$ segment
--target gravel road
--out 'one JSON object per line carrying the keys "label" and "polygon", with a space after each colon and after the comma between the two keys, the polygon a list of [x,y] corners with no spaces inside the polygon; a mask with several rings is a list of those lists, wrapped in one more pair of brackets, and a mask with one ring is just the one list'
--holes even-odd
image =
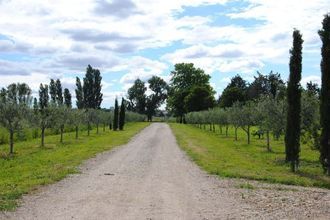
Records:
{"label": "gravel road", "polygon": [[137,135],[127,144],[111,151],[100,154],[96,157],[85,162],[81,167],[81,174],[73,175],[57,183],[44,187],[24,197],[20,207],[14,212],[0,214],[0,218],[7,219],[134,219],[189,219],[308,219],[330,219],[330,190],[266,184],[248,181],[253,186],[253,190],[239,187],[248,182],[244,180],[222,179],[209,175],[202,171],[180,150],[168,125],[161,123],[153,123]]}

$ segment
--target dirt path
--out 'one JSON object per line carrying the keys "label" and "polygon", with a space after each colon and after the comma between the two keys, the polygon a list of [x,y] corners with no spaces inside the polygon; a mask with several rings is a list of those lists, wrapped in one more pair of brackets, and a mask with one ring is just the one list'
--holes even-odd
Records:
{"label": "dirt path", "polygon": [[22,206],[12,213],[0,213],[0,218],[19,219],[170,219],[244,219],[249,218],[253,219],[314,218],[327,219],[330,215],[330,195],[328,190],[314,189],[305,190],[305,188],[253,183],[257,189],[242,189],[238,187],[244,180],[219,179],[208,175],[202,171],[188,159],[186,155],[180,150],[168,125],[160,123],[155,123],[145,129],[126,145],[109,152],[103,153],[85,163],[82,167],[82,174],[74,175],[50,186],[44,187],[38,191],[23,198]]}

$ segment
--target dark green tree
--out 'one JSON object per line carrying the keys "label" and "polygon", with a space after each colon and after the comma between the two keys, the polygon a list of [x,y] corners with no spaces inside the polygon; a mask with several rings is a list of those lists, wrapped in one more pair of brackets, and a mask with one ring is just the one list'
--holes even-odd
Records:
{"label": "dark green tree", "polygon": [[286,157],[286,161],[290,162],[292,171],[295,172],[297,171],[299,163],[300,144],[301,116],[301,88],[300,84],[302,68],[302,45],[303,43],[302,36],[299,30],[293,30],[293,46],[289,53],[291,54],[289,68],[290,66],[290,74],[288,83],[287,94],[288,107],[287,116],[286,132],[285,139]]}
{"label": "dark green tree", "polygon": [[115,100],[114,118],[113,119],[113,129],[114,131],[118,130],[119,124],[119,120],[118,122],[119,118],[119,110],[117,98]]}
{"label": "dark green tree", "polygon": [[50,98],[52,103],[55,104],[57,99],[56,96],[57,98],[57,90],[56,83],[54,79],[51,79],[50,82],[49,86],[49,90]]}
{"label": "dark green tree", "polygon": [[159,107],[163,104],[167,97],[168,87],[167,83],[161,78],[157,76],[151,76],[153,77],[148,80],[150,90],[152,91],[152,94],[147,97],[146,108],[146,110],[148,121],[152,121],[152,117],[156,112]]}
{"label": "dark green tree", "polygon": [[56,97],[57,105],[59,106],[63,105],[63,95],[61,82],[58,78],[55,83],[56,87]]}
{"label": "dark green tree", "polygon": [[320,105],[320,119],[321,127],[320,150],[320,160],[322,164],[324,170],[327,175],[330,175],[330,14],[326,14],[322,23],[322,28],[319,32],[320,37],[322,41],[322,47],[321,52],[322,56],[321,65],[321,70],[322,78],[321,76],[322,83],[320,97],[321,104]]}
{"label": "dark green tree", "polygon": [[195,68],[193,63],[180,63],[175,65],[175,69],[171,73],[170,87],[168,95],[167,108],[178,118],[180,122],[184,122],[184,114],[187,112],[184,100],[190,93],[193,87],[203,87],[210,90],[212,92],[212,88],[209,82],[210,76],[204,72],[205,71],[199,68]]}
{"label": "dark green tree", "polygon": [[247,82],[244,80],[243,80],[241,76],[237,75],[231,79],[231,81],[223,91],[220,97],[219,98],[219,103],[220,107],[227,108],[225,107],[230,107],[236,102],[242,102],[246,101],[247,93]]}
{"label": "dark green tree", "polygon": [[306,88],[308,95],[312,96],[319,97],[320,93],[320,89],[317,83],[313,83],[312,81],[308,82],[307,81]]}
{"label": "dark green tree", "polygon": [[215,103],[214,93],[212,89],[206,87],[196,86],[190,90],[189,95],[186,96],[184,100],[185,107],[187,112],[199,111],[208,109],[214,107]]}
{"label": "dark green tree", "polygon": [[124,129],[125,121],[125,101],[123,97],[122,99],[121,106],[120,106],[119,121],[119,130],[123,130]]}
{"label": "dark green tree", "polygon": [[85,76],[83,80],[84,83],[82,88],[83,94],[83,99],[84,107],[86,108],[99,109],[103,99],[103,94],[101,93],[101,89],[102,87],[101,82],[102,78],[98,69],[94,69],[89,65],[88,65]]}
{"label": "dark green tree", "polygon": [[65,107],[72,108],[72,99],[71,101],[72,97],[71,94],[69,90],[70,89],[65,88],[64,91],[64,104],[67,106]]}
{"label": "dark green tree", "polygon": [[83,109],[84,107],[84,103],[83,88],[80,80],[77,76],[76,78],[76,87],[75,91],[76,95],[76,104],[78,109]]}
{"label": "dark green tree", "polygon": [[136,112],[140,114],[145,114],[146,108],[146,102],[147,98],[145,92],[147,91],[147,87],[146,87],[144,82],[139,79],[136,79],[132,87],[128,89],[128,97],[127,97],[129,101],[129,110]]}

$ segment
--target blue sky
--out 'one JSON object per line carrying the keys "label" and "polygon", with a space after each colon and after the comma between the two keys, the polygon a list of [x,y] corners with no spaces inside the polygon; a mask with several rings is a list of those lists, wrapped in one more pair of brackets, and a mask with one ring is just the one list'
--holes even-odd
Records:
{"label": "blue sky", "polygon": [[40,83],[49,83],[51,78],[59,78],[74,96],[75,76],[83,77],[86,66],[90,64],[101,71],[103,78],[104,107],[112,106],[115,97],[125,96],[126,92],[136,78],[140,78],[145,81],[153,75],[158,75],[169,81],[169,74],[176,62],[191,62],[211,76],[211,84],[219,95],[233,76],[239,74],[249,81],[253,80],[253,76],[259,71],[266,74],[272,71],[280,73],[285,80],[288,76],[289,50],[292,44],[292,32],[295,27],[302,32],[304,40],[303,73],[302,85],[309,81],[320,82],[320,41],[317,31],[320,27],[324,14],[329,13],[330,0],[322,0],[305,1],[297,0],[180,0],[157,1],[151,0],[61,0],[56,1],[34,0],[29,1],[19,0],[0,0],[0,88],[14,82],[27,82],[36,94]]}

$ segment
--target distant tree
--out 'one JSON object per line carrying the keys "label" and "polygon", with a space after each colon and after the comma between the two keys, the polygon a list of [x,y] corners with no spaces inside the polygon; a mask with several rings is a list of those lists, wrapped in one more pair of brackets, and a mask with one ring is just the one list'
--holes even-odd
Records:
{"label": "distant tree", "polygon": [[72,108],[72,102],[71,98],[72,100],[71,94],[69,90],[70,89],[65,88],[64,91],[64,104],[67,106],[65,107]]}
{"label": "distant tree", "polygon": [[54,79],[51,79],[50,81],[49,88],[49,92],[51,101],[54,105],[55,104],[57,100],[56,96],[57,98],[57,90],[56,83]]}
{"label": "distant tree", "polygon": [[224,90],[219,99],[219,103],[220,107],[227,108],[225,107],[230,107],[236,102],[243,102],[246,100],[247,94],[246,96],[247,90],[247,82],[240,77],[242,76],[237,75],[231,79],[231,81]]}
{"label": "distant tree", "polygon": [[195,87],[194,87],[190,90],[189,95],[186,96],[184,100],[185,107],[187,112],[197,111],[206,110],[210,108],[214,107],[215,103],[214,92],[211,88],[197,86]]}
{"label": "distant tree", "polygon": [[231,106],[233,107],[228,108],[229,117],[229,121],[232,126],[234,127],[235,141],[239,140],[238,139],[238,136],[237,131],[238,129],[241,125],[240,117],[242,110],[241,111],[242,106],[242,103],[236,102]]}
{"label": "distant tree", "polygon": [[123,130],[124,129],[125,121],[125,101],[123,97],[122,99],[121,106],[120,106],[119,121],[119,130]]}
{"label": "distant tree", "polygon": [[257,116],[256,111],[255,104],[251,102],[248,102],[240,108],[240,112],[237,116],[239,125],[245,132],[247,136],[247,143],[250,144],[251,128],[252,126],[256,125],[256,118]]}
{"label": "distant tree", "polygon": [[313,96],[319,97],[320,93],[320,89],[317,83],[313,83],[312,81],[308,82],[307,81],[306,88],[308,95]]}
{"label": "distant tree", "polygon": [[194,64],[190,63],[179,63],[175,65],[175,69],[171,72],[171,76],[169,94],[167,102],[167,108],[177,117],[178,117],[180,122],[184,122],[184,114],[187,112],[184,100],[190,93],[193,87],[202,87],[210,89],[213,91],[209,81],[211,77],[202,70],[202,69],[194,67]]}
{"label": "distant tree", "polygon": [[251,100],[255,100],[261,97],[262,96],[267,95],[272,97],[275,98],[276,96],[279,97],[280,93],[285,87],[285,85],[283,81],[278,73],[275,74],[271,71],[268,75],[264,75],[259,72],[257,72],[258,76],[254,77],[254,81],[250,84],[247,90],[248,99]]}
{"label": "distant tree", "polygon": [[257,111],[255,112],[256,116],[256,121],[259,126],[259,129],[265,133],[266,133],[267,149],[269,151],[271,151],[270,138],[271,131],[274,135],[277,140],[279,137],[283,132],[285,128],[285,120],[286,116],[284,100],[280,99],[275,99],[270,95],[265,95],[267,96],[263,96],[258,100],[257,107]]}
{"label": "distant tree", "polygon": [[59,106],[63,104],[63,95],[61,82],[58,78],[55,83],[56,87],[56,97],[57,105]]}
{"label": "distant tree", "polygon": [[79,133],[79,128],[81,124],[85,121],[85,117],[86,117],[85,111],[78,109],[73,109],[72,108],[70,116],[71,115],[69,122],[69,123],[75,127],[75,138],[78,139]]}
{"label": "distant tree", "polygon": [[287,118],[286,133],[285,137],[286,155],[286,160],[291,163],[291,168],[292,172],[296,172],[298,168],[299,162],[300,145],[301,113],[301,88],[300,84],[302,68],[302,45],[303,43],[302,36],[298,30],[293,30],[293,46],[289,53],[291,54],[290,61],[290,74],[288,83],[287,94],[288,107]]}
{"label": "distant tree", "polygon": [[148,119],[148,121],[152,121],[152,117],[156,112],[159,107],[163,104],[167,97],[168,90],[168,86],[166,82],[161,78],[157,76],[152,76],[148,81],[150,90],[152,91],[152,94],[147,97],[146,106],[146,111]]}
{"label": "distant tree", "polygon": [[44,144],[45,130],[50,124],[51,120],[51,110],[49,107],[49,100],[48,89],[48,85],[46,85],[40,84],[39,95],[39,114],[37,115],[35,115],[37,120],[39,121],[39,125],[41,129],[41,145],[43,148]]}
{"label": "distant tree", "polygon": [[102,89],[101,82],[102,78],[98,69],[94,69],[89,65],[88,65],[85,76],[83,80],[84,81],[83,88],[83,97],[84,107],[86,108],[99,109],[103,99],[103,95],[101,92],[101,87]]}
{"label": "distant tree", "polygon": [[76,78],[76,87],[75,91],[76,95],[76,104],[78,109],[83,109],[84,107],[84,101],[83,88],[80,80],[77,76]]}
{"label": "distant tree", "polygon": [[115,100],[114,118],[113,119],[113,129],[114,131],[118,130],[119,124],[119,120],[118,122],[119,118],[119,110],[117,98]]}
{"label": "distant tree", "polygon": [[22,127],[24,123],[26,116],[28,112],[28,108],[31,98],[31,90],[27,84],[12,84],[7,87],[7,90],[3,88],[1,91],[0,114],[0,124],[6,128],[9,132],[10,136],[9,137],[9,142],[10,154],[14,154],[14,133],[19,131]]}
{"label": "distant tree", "polygon": [[145,114],[146,108],[146,102],[147,98],[145,92],[146,94],[147,88],[144,82],[139,79],[136,79],[134,82],[133,86],[128,89],[128,97],[130,108],[130,110],[136,112],[140,114]]}
{"label": "distant tree", "polygon": [[60,131],[60,143],[63,143],[63,139],[64,129],[66,124],[69,124],[71,117],[71,109],[66,106],[62,104],[62,105],[57,106],[57,107],[52,109],[53,122],[53,126],[57,127]]}
{"label": "distant tree", "polygon": [[322,28],[319,32],[320,37],[322,41],[322,50],[321,48],[322,59],[321,63],[322,83],[320,97],[321,102],[320,107],[321,136],[320,147],[320,160],[322,164],[324,170],[327,175],[330,175],[330,14],[326,14],[322,23]]}

